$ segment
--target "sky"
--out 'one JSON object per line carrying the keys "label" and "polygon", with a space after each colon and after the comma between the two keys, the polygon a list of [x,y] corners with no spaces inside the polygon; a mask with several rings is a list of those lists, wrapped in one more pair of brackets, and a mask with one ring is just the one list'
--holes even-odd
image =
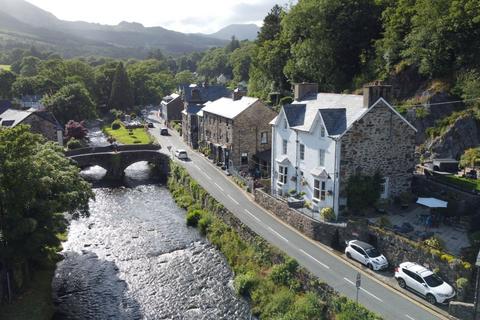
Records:
{"label": "sky", "polygon": [[233,23],[255,23],[259,26],[266,15],[276,3],[283,5],[287,0],[26,0],[41,8],[54,14],[58,19],[73,21],[77,20],[115,25],[122,21],[139,22],[146,26],[158,26],[177,31],[192,33],[214,33],[223,27]]}

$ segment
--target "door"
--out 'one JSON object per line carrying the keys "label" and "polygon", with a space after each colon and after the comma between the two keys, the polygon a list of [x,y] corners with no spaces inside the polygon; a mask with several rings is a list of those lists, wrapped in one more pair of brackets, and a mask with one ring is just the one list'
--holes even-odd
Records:
{"label": "door", "polygon": [[424,296],[426,296],[428,288],[422,277],[418,276],[420,275],[415,274],[414,277],[416,286],[415,290],[419,293]]}
{"label": "door", "polygon": [[417,284],[416,286],[416,282],[414,279],[415,274],[409,270],[403,269],[402,270],[405,275],[404,279],[406,284],[408,287],[413,289],[416,290]]}
{"label": "door", "polygon": [[352,257],[356,260],[362,263],[363,264],[365,264],[365,259],[363,250],[359,247],[355,245],[351,245],[352,249]]}

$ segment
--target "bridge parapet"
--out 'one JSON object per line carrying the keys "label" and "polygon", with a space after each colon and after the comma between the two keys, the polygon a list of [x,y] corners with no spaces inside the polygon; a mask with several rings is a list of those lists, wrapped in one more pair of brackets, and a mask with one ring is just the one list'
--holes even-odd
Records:
{"label": "bridge parapet", "polygon": [[[101,147],[88,147],[71,150],[65,152],[65,155],[68,157],[85,154],[100,153],[110,152],[114,151],[114,146],[103,146]],[[132,145],[118,145],[116,148],[117,151],[129,151],[150,150],[160,150],[161,146],[157,144],[134,144]]]}

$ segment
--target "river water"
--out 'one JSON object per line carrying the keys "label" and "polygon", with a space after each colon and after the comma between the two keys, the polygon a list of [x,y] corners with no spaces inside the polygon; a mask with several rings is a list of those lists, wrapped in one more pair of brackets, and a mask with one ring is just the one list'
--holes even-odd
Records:
{"label": "river water", "polygon": [[[250,319],[249,304],[235,294],[232,283],[233,275],[224,258],[197,230],[186,226],[184,210],[177,207],[165,185],[150,184],[148,164],[138,162],[127,169],[127,187],[94,189],[96,199],[90,203],[90,216],[71,222],[68,240],[64,245],[64,260],[59,262],[52,285],[56,307],[55,319]],[[90,178],[102,175],[102,170],[94,168],[84,173]]]}

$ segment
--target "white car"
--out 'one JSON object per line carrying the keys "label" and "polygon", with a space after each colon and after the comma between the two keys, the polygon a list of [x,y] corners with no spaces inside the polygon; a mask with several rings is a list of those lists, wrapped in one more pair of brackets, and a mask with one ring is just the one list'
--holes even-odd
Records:
{"label": "white car", "polygon": [[179,159],[184,160],[188,159],[188,156],[186,151],[182,149],[177,149],[175,152],[175,156]]}
{"label": "white car", "polygon": [[455,296],[455,292],[454,288],[444,281],[430,270],[418,264],[410,262],[403,262],[395,270],[395,277],[398,283],[401,288],[410,288],[426,298],[427,301],[432,304],[441,303],[447,303]]}
{"label": "white car", "polygon": [[369,244],[358,240],[352,240],[347,242],[347,246],[345,250],[345,253],[347,257],[358,261],[366,266],[372,270],[380,270],[388,268],[388,262],[386,258],[381,254],[380,254],[376,248]]}

